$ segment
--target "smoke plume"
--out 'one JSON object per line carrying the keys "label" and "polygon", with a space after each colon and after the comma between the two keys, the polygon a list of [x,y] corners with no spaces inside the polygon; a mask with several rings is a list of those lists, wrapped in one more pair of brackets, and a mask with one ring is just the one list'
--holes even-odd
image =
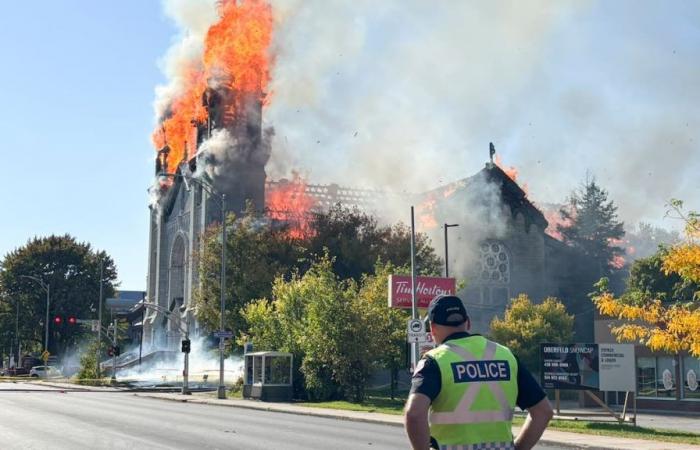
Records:
{"label": "smoke plume", "polygon": [[565,2],[383,1],[331,2],[319,0],[274,1],[276,65],[272,81],[273,99],[266,114],[278,130],[268,171],[275,178],[288,175],[292,168],[310,169],[313,182],[373,187],[401,191],[419,192],[476,173],[488,156],[488,141],[494,141],[505,162],[518,168],[537,202],[562,202],[589,170],[609,190],[625,221],[660,220],[668,197],[697,198],[696,173],[700,165],[699,138],[700,71],[698,47],[687,43],[698,37],[699,5],[678,3],[664,7],[655,3],[620,2],[605,8],[596,2]]}

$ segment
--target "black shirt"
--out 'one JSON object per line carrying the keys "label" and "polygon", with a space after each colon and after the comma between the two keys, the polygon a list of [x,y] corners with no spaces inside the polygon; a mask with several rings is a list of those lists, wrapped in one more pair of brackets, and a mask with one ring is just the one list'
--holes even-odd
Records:
{"label": "black shirt", "polygon": [[[436,361],[429,356],[426,356],[420,360],[413,375],[410,393],[420,393],[428,396],[433,402],[441,390],[441,376],[439,367]],[[525,366],[518,361],[517,382],[518,392],[516,404],[520,409],[524,410],[528,409],[538,403],[547,395]],[[458,332],[450,335],[443,341],[453,340],[476,335],[471,335],[466,332]]]}

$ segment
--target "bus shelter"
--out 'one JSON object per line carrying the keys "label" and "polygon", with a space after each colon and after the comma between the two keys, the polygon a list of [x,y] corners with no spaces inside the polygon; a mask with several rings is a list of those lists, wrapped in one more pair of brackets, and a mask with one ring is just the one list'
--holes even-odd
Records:
{"label": "bus shelter", "polygon": [[246,353],[245,358],[243,393],[243,398],[256,399],[264,401],[288,401],[292,400],[293,384],[293,355],[290,353],[270,351]]}

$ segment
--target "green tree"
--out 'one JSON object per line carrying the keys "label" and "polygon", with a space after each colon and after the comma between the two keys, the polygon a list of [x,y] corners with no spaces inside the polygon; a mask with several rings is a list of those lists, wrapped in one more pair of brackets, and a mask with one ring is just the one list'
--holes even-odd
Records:
{"label": "green tree", "polygon": [[297,395],[319,400],[342,398],[360,402],[364,397],[367,381],[374,370],[381,367],[396,368],[401,362],[401,349],[405,340],[405,313],[387,308],[387,276],[396,270],[391,264],[378,265],[375,274],[363,276],[359,284],[353,280],[340,280],[332,270],[332,260],[327,254],[312,265],[304,275],[297,273],[288,281],[279,276],[274,285],[272,302],[262,298],[244,307],[242,314],[248,324],[248,335],[242,336],[242,340],[252,339],[256,348],[263,350],[280,350],[293,353],[298,374]]}
{"label": "green tree", "polygon": [[390,369],[391,375],[391,392],[393,397],[397,386],[399,369],[404,366],[406,334],[406,322],[409,317],[408,311],[387,307],[388,289],[388,275],[407,272],[407,269],[398,268],[390,263],[377,263],[373,275],[366,275],[362,278],[359,290],[354,299],[354,309],[361,317],[362,332],[366,334],[368,343],[368,357],[374,367]]}
{"label": "green tree", "polygon": [[700,291],[700,285],[688,279],[684,279],[676,272],[669,272],[664,269],[664,262],[669,253],[669,248],[661,246],[654,255],[648,257],[635,260],[630,269],[630,275],[627,281],[627,288],[625,292],[620,298],[623,303],[634,305],[644,305],[651,299],[658,299],[664,303],[675,302],[684,302],[693,298],[695,292]]}
{"label": "green tree", "polygon": [[77,242],[74,237],[67,235],[32,238],[27,244],[8,253],[0,263],[0,311],[7,313],[0,315],[0,328],[14,330],[15,315],[10,313],[19,308],[19,333],[23,349],[36,352],[43,348],[46,307],[46,293],[38,283],[25,276],[37,277],[50,286],[50,320],[57,315],[63,318],[63,324],[58,326],[50,322],[49,351],[53,354],[62,354],[67,347],[78,342],[83,335],[90,332],[78,326],[68,326],[65,319],[69,316],[86,319],[95,318],[99,300],[100,261],[103,261],[104,298],[113,296],[117,274],[113,260],[104,252],[93,250],[90,244]]}
{"label": "green tree", "polygon": [[491,322],[490,331],[491,338],[511,349],[514,353],[525,366],[534,371],[539,371],[539,348],[541,343],[554,342],[564,343],[573,340],[573,332],[574,316],[567,313],[565,307],[558,299],[552,297],[546,298],[541,304],[533,304],[526,294],[521,294],[516,298],[512,299],[510,305],[506,310],[503,319],[496,318]]}
{"label": "green tree", "polygon": [[[332,207],[326,212],[314,214],[311,227],[313,231],[306,245],[310,254],[321,255],[327,250],[330,256],[334,258],[333,270],[342,279],[351,278],[357,281],[365,274],[372,274],[378,260],[389,262],[397,266],[405,266],[410,264],[410,229],[401,223],[391,226],[380,226],[376,218],[356,209],[349,209],[338,204]],[[442,265],[441,260],[436,255],[426,235],[419,232],[416,237],[416,262],[421,275],[439,275]]]}
{"label": "green tree", "polygon": [[571,194],[568,205],[559,211],[565,225],[558,224],[557,228],[566,243],[581,251],[585,255],[591,257],[598,265],[599,277],[610,273],[612,267],[621,267],[621,257],[625,252],[617,243],[624,235],[624,224],[618,220],[617,209],[612,200],[608,200],[608,192],[599,186],[593,178],[585,182],[580,188]]}
{"label": "green tree", "polygon": [[[224,321],[226,326],[238,332],[245,329],[246,324],[239,311],[254,299],[271,297],[274,279],[280,276],[289,276],[303,255],[304,249],[295,241],[287,236],[282,228],[274,228],[260,217],[250,213],[238,219],[232,214],[227,217],[226,280],[226,304]],[[199,269],[200,289],[194,292],[194,302],[197,319],[209,330],[219,329],[220,309],[221,226],[217,224],[207,229],[202,237],[203,249],[199,254]]]}
{"label": "green tree", "polygon": [[[285,227],[250,213],[239,219],[232,215],[227,218],[227,301],[225,323],[228,328],[245,333],[249,322],[242,319],[241,312],[252,300],[260,298],[271,298],[274,280],[279,277],[288,281],[294,272],[301,277],[311,268],[320,255],[328,255],[332,263],[332,271],[341,280],[352,279],[358,283],[365,274],[373,275],[377,261],[385,261],[401,267],[410,263],[410,231],[404,225],[380,226],[372,216],[336,205],[327,212],[315,214],[309,235],[303,238],[292,238]],[[200,288],[194,295],[197,319],[208,329],[213,330],[219,327],[220,283],[219,277],[221,246],[220,239],[221,227],[217,225],[208,228],[203,237],[203,249],[199,257],[199,270]],[[422,274],[439,274],[441,264],[426,236],[418,234],[417,239],[417,262]]]}

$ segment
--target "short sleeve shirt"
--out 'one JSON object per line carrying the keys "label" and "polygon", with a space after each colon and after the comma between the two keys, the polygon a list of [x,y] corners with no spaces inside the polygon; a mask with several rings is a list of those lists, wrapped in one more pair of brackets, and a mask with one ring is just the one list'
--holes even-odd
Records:
{"label": "short sleeve shirt", "polygon": [[[420,360],[413,375],[410,393],[420,393],[429,397],[432,403],[435,399],[441,390],[441,376],[439,367],[436,361],[428,356]],[[535,405],[545,398],[546,394],[532,375],[522,363],[518,359],[518,370],[517,381],[518,393],[516,401],[516,405],[522,410],[526,410]],[[445,341],[473,336],[466,332],[457,332],[447,337]]]}

